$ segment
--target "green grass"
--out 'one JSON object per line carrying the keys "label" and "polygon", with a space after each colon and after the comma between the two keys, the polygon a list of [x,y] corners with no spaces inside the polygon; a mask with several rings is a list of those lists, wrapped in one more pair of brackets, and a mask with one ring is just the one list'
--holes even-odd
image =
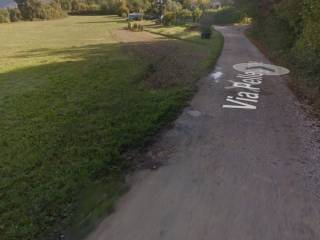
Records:
{"label": "green grass", "polygon": [[[162,127],[175,117],[192,93],[191,86],[181,84],[158,88],[153,88],[146,85],[144,79],[148,74],[149,62],[122,47],[113,36],[113,30],[124,27],[126,23],[119,18],[110,16],[81,16],[46,22],[25,22],[0,25],[0,43],[0,126],[1,130],[0,147],[0,233],[1,239],[8,240],[55,239],[68,225],[72,224],[71,235],[77,239],[88,231],[95,221],[112,210],[113,204],[126,188],[123,178],[125,172],[132,164],[122,157],[123,153],[129,149],[140,147]],[[197,46],[196,50],[207,51],[205,45],[201,49]],[[203,58],[202,64],[210,60]],[[153,42],[155,49],[158,43]]]}
{"label": "green grass", "polygon": [[163,26],[159,26],[152,28],[146,28],[148,31],[154,33],[169,37],[178,39],[182,40],[191,41],[197,43],[199,43],[205,45],[209,42],[208,41],[200,38],[200,32],[191,30],[189,32],[188,27],[191,27],[187,25],[179,25],[177,26],[169,26],[167,27]]}

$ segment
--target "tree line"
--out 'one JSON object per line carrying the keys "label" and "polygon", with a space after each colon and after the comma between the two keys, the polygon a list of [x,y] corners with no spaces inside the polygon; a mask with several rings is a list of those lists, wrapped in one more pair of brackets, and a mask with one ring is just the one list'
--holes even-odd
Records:
{"label": "tree line", "polygon": [[245,12],[253,18],[253,26],[250,35],[260,41],[269,51],[272,57],[276,58],[281,62],[290,66],[296,80],[297,87],[306,95],[320,104],[320,40],[320,0],[235,0],[235,6]]}
{"label": "tree line", "polygon": [[0,9],[0,23],[16,22],[23,20],[30,21],[38,19],[47,20],[56,18],[60,18],[66,16],[67,14],[63,9],[60,0],[42,1],[44,0],[14,0],[17,4],[17,8]]}
{"label": "tree line", "polygon": [[139,12],[150,15],[159,16],[163,13],[167,15],[165,19],[170,24],[178,19],[189,18],[198,19],[204,9],[211,7],[213,1],[207,0],[162,0],[164,1],[158,0],[49,0],[15,0],[18,7],[14,9],[0,9],[0,22],[14,22],[22,20],[35,20],[39,19],[46,20],[63,17],[69,14],[77,15],[100,14],[117,14],[120,16],[126,16],[131,12]]}

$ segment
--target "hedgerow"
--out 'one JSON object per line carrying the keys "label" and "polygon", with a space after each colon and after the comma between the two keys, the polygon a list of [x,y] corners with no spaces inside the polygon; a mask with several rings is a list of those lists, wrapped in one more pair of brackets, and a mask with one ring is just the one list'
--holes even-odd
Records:
{"label": "hedgerow", "polygon": [[266,0],[262,1],[254,0],[236,0],[235,2],[237,7],[248,14],[253,18],[253,27],[249,35],[261,42],[269,51],[270,55],[282,63],[289,66],[294,76],[294,82],[297,89],[312,101],[320,103],[320,39],[320,0],[282,0],[278,1]]}

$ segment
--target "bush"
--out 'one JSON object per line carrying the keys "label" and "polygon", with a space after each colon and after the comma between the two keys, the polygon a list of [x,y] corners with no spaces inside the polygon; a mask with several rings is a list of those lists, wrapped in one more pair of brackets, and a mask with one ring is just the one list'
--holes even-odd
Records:
{"label": "bush", "polygon": [[214,20],[214,24],[222,24],[220,25],[232,24],[241,22],[241,21],[243,17],[243,13],[234,7],[224,7],[224,8],[217,10],[219,11],[214,12],[213,16]]}
{"label": "bush", "polygon": [[87,12],[92,13],[97,13],[101,11],[101,6],[97,4],[89,4],[87,8]]}
{"label": "bush", "polygon": [[6,9],[0,9],[0,23],[9,23],[10,21],[10,15],[8,10]]}
{"label": "bush", "polygon": [[212,34],[212,31],[211,26],[202,26],[201,29],[201,38],[208,39],[210,39]]}
{"label": "bush", "polygon": [[13,9],[9,9],[10,21],[12,22],[16,22],[21,20],[22,18],[20,10],[17,8]]}
{"label": "bush", "polygon": [[182,9],[178,14],[178,15],[181,21],[182,20],[184,22],[189,18],[193,17],[192,16],[192,12],[190,10],[186,9]]}
{"label": "bush", "polygon": [[112,13],[111,12],[111,7],[108,3],[104,3],[100,5],[101,13],[108,14]]}
{"label": "bush", "polygon": [[203,13],[203,11],[198,7],[196,7],[193,12],[192,14],[193,20],[194,22],[198,22],[200,19]]}
{"label": "bush", "polygon": [[70,12],[72,9],[72,1],[70,0],[63,0],[59,1],[61,2],[61,8],[65,11]]}
{"label": "bush", "polygon": [[318,87],[319,89],[318,95],[320,92],[320,33],[320,17],[319,19],[320,11],[320,2],[315,0],[305,0],[306,7],[303,20],[301,24],[303,28],[303,30],[299,36],[291,51],[290,61],[294,61],[294,63],[298,66],[300,71],[304,73],[303,79],[308,79],[308,85],[313,88]]}
{"label": "bush", "polygon": [[137,23],[133,22],[128,22],[128,30],[134,31],[135,32],[139,32],[143,31],[144,28],[142,24]]}
{"label": "bush", "polygon": [[59,18],[67,15],[65,13],[62,9],[61,4],[58,0],[50,1],[48,4],[48,1],[32,0],[25,0],[21,2],[24,4],[18,4],[19,9],[24,20],[31,20],[31,21],[35,19],[48,19]]}
{"label": "bush", "polygon": [[71,12],[74,13],[78,13],[80,10],[80,2],[77,0],[72,0],[71,3]]}
{"label": "bush", "polygon": [[122,2],[122,3],[119,8],[118,12],[118,16],[123,17],[127,17],[129,15],[130,11],[126,4],[124,3],[126,2]]}
{"label": "bush", "polygon": [[87,4],[80,2],[78,6],[79,8],[78,12],[79,10],[79,13],[87,13],[88,9],[89,8]]}
{"label": "bush", "polygon": [[163,20],[163,24],[166,26],[172,25],[176,23],[176,14],[173,12],[166,12],[164,15]]}
{"label": "bush", "polygon": [[172,0],[166,0],[166,2],[165,7],[166,11],[171,12],[173,12],[177,14],[178,13],[182,10],[182,6],[180,2]]}
{"label": "bush", "polygon": [[251,17],[253,17],[253,27],[250,32],[251,36],[262,43],[268,50],[270,55],[274,57],[280,64],[287,65],[291,70],[296,88],[313,102],[320,102],[320,30],[320,0],[287,0],[268,2],[241,0],[236,0],[237,4]]}
{"label": "bush", "polygon": [[204,13],[201,17],[199,23],[201,28],[205,28],[210,27],[214,24],[213,23],[214,20],[212,12],[204,12]]}
{"label": "bush", "polygon": [[201,38],[209,39],[211,36],[212,32],[213,18],[211,12],[205,12],[202,16],[200,20],[200,24]]}

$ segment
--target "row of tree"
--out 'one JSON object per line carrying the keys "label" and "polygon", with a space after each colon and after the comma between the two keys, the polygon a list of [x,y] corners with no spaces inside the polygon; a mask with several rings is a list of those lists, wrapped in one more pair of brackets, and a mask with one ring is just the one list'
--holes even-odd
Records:
{"label": "row of tree", "polygon": [[166,18],[170,22],[174,21],[178,18],[191,18],[198,19],[203,10],[212,6],[212,0],[128,0],[15,0],[18,7],[17,9],[0,9],[0,22],[12,22],[21,20],[48,19],[59,18],[67,15],[68,14],[76,14],[80,15],[87,14],[112,14],[127,15],[131,12],[142,12],[150,15],[159,16],[164,13],[168,13]]}
{"label": "row of tree", "polygon": [[18,8],[0,9],[0,23],[7,22],[14,22],[22,20],[31,20],[40,19],[47,20],[56,18],[60,18],[65,16],[68,14],[62,9],[61,0],[42,1],[44,0],[15,0],[17,4]]}

